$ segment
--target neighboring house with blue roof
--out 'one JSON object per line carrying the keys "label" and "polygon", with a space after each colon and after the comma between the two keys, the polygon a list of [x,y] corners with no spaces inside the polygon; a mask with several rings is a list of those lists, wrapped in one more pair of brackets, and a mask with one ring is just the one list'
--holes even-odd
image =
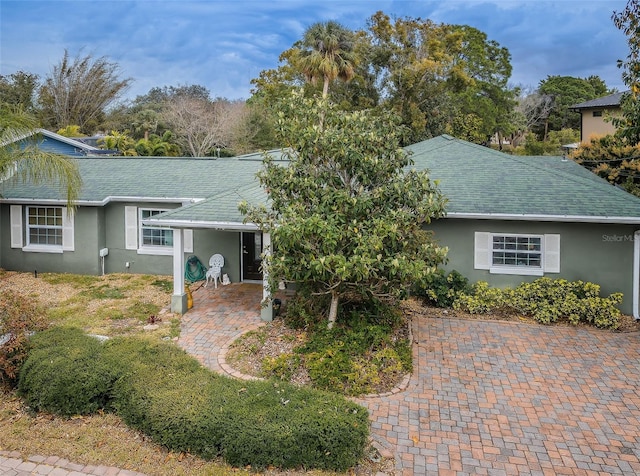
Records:
{"label": "neighboring house with blue roof", "polygon": [[45,151],[75,157],[95,155],[102,155],[104,151],[96,147],[83,142],[79,140],[69,138],[52,132],[45,129],[36,129],[32,134],[26,135],[20,139],[21,145],[36,145],[41,149]]}
{"label": "neighboring house with blue roof", "polygon": [[[233,282],[263,280],[259,269],[260,253],[270,240],[252,223],[245,223],[237,205],[244,200],[252,204],[267,203],[267,196],[255,176],[262,167],[262,153],[229,158],[87,157],[77,158],[84,184],[75,214],[67,216],[62,192],[54,188],[11,181],[0,183],[0,267],[11,270],[72,272],[94,274],[120,272],[174,274],[173,310],[185,312],[184,272],[187,256],[197,255],[205,264],[213,253],[225,256],[224,271]],[[439,244],[449,248],[447,269],[456,269],[473,281],[484,280],[496,286],[511,286],[543,276],[600,283],[603,293],[624,292],[623,311],[638,317],[638,297],[640,286],[640,207],[640,199],[613,186],[577,164],[558,157],[516,157],[444,135],[407,147],[417,169],[428,169],[448,199],[446,217],[428,224]],[[270,318],[270,310],[266,308],[263,316]],[[279,152],[270,153],[279,160]]]}

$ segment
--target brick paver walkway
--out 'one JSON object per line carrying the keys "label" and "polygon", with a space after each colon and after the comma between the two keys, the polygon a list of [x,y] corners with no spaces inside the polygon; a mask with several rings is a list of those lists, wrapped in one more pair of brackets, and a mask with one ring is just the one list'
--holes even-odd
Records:
{"label": "brick paver walkway", "polygon": [[[506,322],[416,318],[413,323],[414,351],[414,372],[404,390],[392,394],[359,399],[370,410],[373,437],[381,447],[395,456],[397,473],[405,475],[433,474],[446,475],[569,475],[640,474],[640,333],[619,334],[587,328],[550,327]],[[217,289],[201,288],[194,292],[195,307],[184,316],[179,344],[214,371],[225,371],[224,351],[232,339],[260,324],[260,286],[235,284]]]}
{"label": "brick paver walkway", "polygon": [[262,286],[258,284],[235,283],[227,286],[219,285],[217,289],[211,283],[207,288],[199,283],[192,286],[192,291],[194,306],[182,318],[181,331],[178,343],[182,348],[195,357],[205,366],[216,372],[231,371],[225,364],[223,349],[240,335],[263,324],[260,317],[261,311]]}
{"label": "brick paver walkway", "polygon": [[27,460],[23,460],[19,452],[10,452],[0,451],[0,475],[5,476],[25,476],[38,475],[61,476],[144,476],[142,473],[103,465],[86,465],[74,463],[62,458],[57,457],[31,456]]}

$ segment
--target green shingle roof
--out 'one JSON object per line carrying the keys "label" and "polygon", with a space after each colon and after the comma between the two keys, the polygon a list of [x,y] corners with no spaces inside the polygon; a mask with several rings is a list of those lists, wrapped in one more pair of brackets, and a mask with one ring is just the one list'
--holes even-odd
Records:
{"label": "green shingle roof", "polygon": [[[195,198],[201,199],[256,183],[256,173],[262,168],[262,154],[251,154],[239,157],[212,159],[203,158],[125,157],[77,158],[83,184],[79,199],[80,203],[94,203],[99,204],[115,197],[140,197],[156,199]],[[49,186],[37,186],[12,180],[0,184],[0,193],[6,199],[62,200],[64,196],[58,188]]]}
{"label": "green shingle roof", "polygon": [[640,223],[640,199],[614,186],[572,161],[556,157],[513,156],[447,136],[441,136],[408,147],[417,169],[428,169],[432,178],[438,180],[440,188],[448,199],[447,210],[448,215],[503,215],[513,217],[572,217],[575,222],[579,217],[593,218],[636,218]]}
{"label": "green shingle roof", "polygon": [[[447,136],[441,136],[407,147],[416,168],[428,170],[448,200],[446,211],[450,217],[499,217],[515,219],[542,220],[548,219],[574,221],[613,221],[640,223],[640,200],[603,180],[572,161],[563,161],[561,157],[513,156]],[[112,200],[140,201],[153,200],[181,202],[195,201],[187,206],[159,215],[156,219],[179,226],[195,225],[212,226],[223,223],[243,224],[244,218],[238,210],[238,203],[243,200],[253,204],[266,203],[267,197],[255,175],[262,167],[262,154],[252,154],[240,157],[215,159],[189,158],[77,158],[84,183],[79,204],[100,205]],[[63,194],[54,188],[11,181],[0,184],[0,194],[7,202],[55,200],[63,201]]]}
{"label": "green shingle roof", "polygon": [[250,204],[266,204],[269,198],[263,188],[257,183],[240,189],[220,193],[201,201],[157,215],[152,221],[188,227],[193,224],[205,224],[220,226],[224,224],[243,224],[244,217],[237,208],[240,202],[245,201]]}

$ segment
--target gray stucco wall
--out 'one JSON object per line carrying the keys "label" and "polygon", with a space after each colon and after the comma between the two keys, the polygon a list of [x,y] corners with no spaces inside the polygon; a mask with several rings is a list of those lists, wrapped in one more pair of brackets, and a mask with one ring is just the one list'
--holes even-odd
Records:
{"label": "gray stucco wall", "polygon": [[[20,249],[10,247],[10,226],[0,227],[0,253],[2,257],[2,267],[9,270],[33,272],[64,272],[82,274],[99,274],[100,270],[98,253],[100,241],[99,235],[100,225],[99,210],[94,207],[79,207],[76,212],[74,220],[75,242],[75,250],[62,253],[25,252]],[[0,208],[0,221],[6,224],[10,223],[10,207],[3,204]]]}
{"label": "gray stucco wall", "polygon": [[[178,203],[127,203],[113,202],[103,207],[104,219],[104,247],[108,248],[109,253],[105,260],[105,273],[119,273],[152,274],[168,275],[172,274],[172,255],[158,255],[138,254],[137,250],[127,250],[125,243],[125,206],[135,206],[141,208],[164,209],[172,209],[182,205]],[[129,262],[129,269],[125,266]]]}
{"label": "gray stucco wall", "polygon": [[601,286],[601,295],[607,295],[614,292],[622,292],[624,296],[621,308],[625,313],[632,314],[633,280],[633,234],[640,226],[572,223],[501,221],[493,220],[472,220],[447,218],[435,221],[426,227],[434,232],[434,236],[440,245],[449,247],[446,270],[457,270],[473,282],[486,281],[493,286],[502,287],[515,287],[518,283],[533,281],[536,276],[506,275],[490,274],[488,270],[474,270],[474,232],[533,234],[560,234],[560,273],[549,273],[545,275],[553,279],[561,278],[594,282]]}
{"label": "gray stucco wall", "polygon": [[[139,254],[136,250],[127,250],[125,244],[125,207],[129,205],[145,208],[176,208],[182,204],[134,203],[111,203],[104,207],[79,207],[76,213],[74,226],[75,242],[75,250],[62,253],[35,253],[10,248],[10,226],[0,226],[0,266],[9,270],[32,272],[36,270],[40,272],[61,272],[99,275],[103,270],[99,250],[107,247],[109,252],[104,261],[105,273],[125,273],[171,275],[173,271],[173,255],[160,255]],[[209,257],[217,252],[225,257],[224,273],[228,274],[231,282],[238,282],[241,278],[241,236],[239,232],[235,232],[201,229],[196,229],[193,233],[194,252],[185,253],[185,260],[192,255],[196,255],[207,267]],[[10,206],[3,203],[0,207],[0,223],[10,224]]]}
{"label": "gray stucco wall", "polygon": [[194,255],[198,257],[207,268],[209,259],[214,254],[221,254],[225,260],[225,264],[222,270],[223,275],[227,273],[231,282],[239,282],[241,278],[240,243],[240,232],[212,230],[204,229],[202,230],[194,230],[194,252],[187,255]]}

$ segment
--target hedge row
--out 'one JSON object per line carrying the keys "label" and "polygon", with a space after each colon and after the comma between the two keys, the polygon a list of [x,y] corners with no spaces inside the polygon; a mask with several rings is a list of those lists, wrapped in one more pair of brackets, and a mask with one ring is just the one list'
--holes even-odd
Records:
{"label": "hedge row", "polygon": [[201,367],[197,361],[172,344],[131,337],[115,339],[102,343],[76,329],[55,328],[38,334],[32,339],[32,350],[20,373],[18,389],[32,408],[67,416],[93,413],[100,409],[117,413],[128,425],[142,431],[156,442],[175,452],[188,452],[209,460],[222,455],[229,464],[236,466],[295,468],[300,467],[343,471],[355,465],[363,455],[368,438],[368,415],[365,409],[337,395],[275,382],[244,382],[217,375]]}
{"label": "hedge row", "polygon": [[600,286],[589,282],[554,279],[543,277],[528,283],[522,283],[514,289],[503,289],[490,287],[487,282],[479,282],[474,285],[471,293],[459,293],[453,305],[455,309],[461,309],[468,312],[480,314],[498,311],[516,312],[531,317],[537,321],[546,324],[565,319],[573,324],[586,323],[602,328],[615,329],[619,327],[621,312],[617,307],[622,300],[623,294],[614,293],[606,297],[600,296]]}

